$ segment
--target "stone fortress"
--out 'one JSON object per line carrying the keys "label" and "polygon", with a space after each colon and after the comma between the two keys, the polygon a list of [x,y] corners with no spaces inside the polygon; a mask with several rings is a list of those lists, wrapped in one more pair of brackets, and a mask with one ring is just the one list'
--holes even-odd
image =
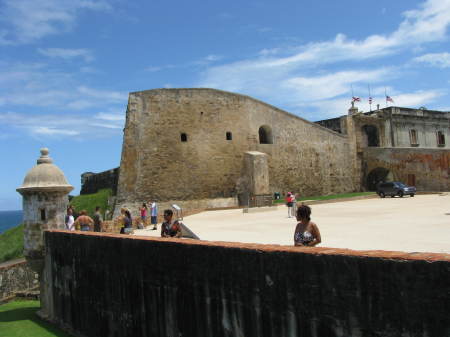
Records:
{"label": "stone fortress", "polygon": [[155,199],[166,204],[177,203],[186,209],[201,209],[265,204],[274,192],[294,191],[302,196],[322,195],[375,189],[377,182],[385,180],[398,180],[416,186],[419,191],[442,191],[450,189],[449,169],[450,157],[450,112],[390,107],[362,114],[356,107],[350,108],[347,115],[314,123],[247,96],[213,89],[197,88],[193,89],[157,89],[130,93],[128,103],[120,168],[97,174],[84,174],[82,191],[94,191],[101,187],[117,188],[115,214],[123,206],[134,210],[144,201]]}
{"label": "stone fortress", "polygon": [[[28,263],[39,274],[41,307],[37,315],[76,336],[214,336],[218,337],[241,336],[267,337],[272,336],[374,336],[448,336],[450,332],[448,273],[450,260],[449,254],[373,251],[356,251],[323,247],[302,247],[156,238],[64,230],[64,214],[72,188],[59,168],[53,164],[47,149],[41,149],[41,156],[17,190],[23,196],[25,253]],[[330,193],[355,190],[383,175],[416,180],[422,188],[448,188],[449,151],[438,120],[422,133],[415,131],[415,148],[395,147],[393,141],[403,139],[400,131],[396,137],[395,121],[403,118],[395,108],[370,114],[360,114],[352,108],[350,115],[333,120],[322,121],[339,132],[311,123],[248,97],[206,89],[183,89],[179,90],[157,90],[130,94],[117,197],[123,205],[130,205],[140,199],[177,200],[190,206],[196,203],[208,207],[266,200],[276,189],[297,188],[304,193]],[[420,143],[437,127],[438,148],[420,148]],[[369,178],[365,174],[375,165],[388,170]],[[441,112],[437,119],[448,120],[448,114]],[[385,134],[392,135],[391,143],[385,143]],[[415,123],[411,130],[420,130]],[[380,144],[391,145],[381,149]]]}

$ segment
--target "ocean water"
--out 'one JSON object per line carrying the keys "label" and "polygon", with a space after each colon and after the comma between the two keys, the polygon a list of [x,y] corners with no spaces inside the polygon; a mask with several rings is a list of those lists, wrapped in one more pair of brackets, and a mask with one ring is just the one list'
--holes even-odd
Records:
{"label": "ocean water", "polygon": [[18,210],[14,211],[0,211],[0,234],[9,229],[18,225],[22,222],[23,214],[22,210]]}

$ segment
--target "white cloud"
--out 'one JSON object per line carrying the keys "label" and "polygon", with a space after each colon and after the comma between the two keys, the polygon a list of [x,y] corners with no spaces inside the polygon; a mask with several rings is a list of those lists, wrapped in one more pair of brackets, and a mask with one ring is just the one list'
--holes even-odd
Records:
{"label": "white cloud", "polygon": [[6,136],[9,133],[14,134],[16,129],[20,130],[26,134],[33,136],[46,137],[59,137],[83,135],[83,139],[94,138],[115,135],[124,128],[124,112],[109,111],[90,114],[58,113],[49,114],[35,113],[0,112],[0,124],[4,127],[3,131]]}
{"label": "white cloud", "polygon": [[100,90],[83,86],[78,86],[77,91],[81,94],[85,96],[94,98],[104,100],[111,103],[115,103],[126,102],[128,94],[129,93],[123,92],[114,91]]}
{"label": "white cloud", "polygon": [[57,135],[66,136],[70,136],[79,135],[80,133],[79,131],[75,131],[70,129],[63,129],[51,128],[43,126],[40,126],[35,128],[31,129],[32,132],[39,135],[45,135],[52,136]]}
{"label": "white cloud", "polygon": [[91,62],[94,58],[93,55],[91,51],[87,49],[76,49],[54,48],[39,48],[38,51],[40,54],[53,58],[61,58],[67,60],[79,57],[83,59],[87,62]]}
{"label": "white cloud", "polygon": [[79,81],[76,78],[76,74],[61,72],[43,64],[33,63],[32,64],[0,62],[0,105],[21,105],[39,107],[51,107],[65,110],[70,109],[79,110],[94,107],[98,108],[114,104],[118,104],[125,105],[127,101],[127,93],[125,92],[106,90],[79,85]]}
{"label": "white cloud", "polygon": [[0,16],[7,28],[0,32],[0,44],[30,43],[46,36],[71,30],[75,24],[76,18],[78,14],[81,10],[106,11],[112,9],[106,0],[84,0],[80,1],[68,0],[5,0],[0,12]]}
{"label": "white cloud", "polygon": [[306,101],[332,98],[349,92],[352,83],[373,83],[383,81],[389,78],[393,72],[392,69],[386,68],[383,68],[374,70],[342,71],[325,75],[312,77],[293,77],[286,80],[280,85],[296,95],[296,96]]}
{"label": "white cloud", "polygon": [[374,83],[399,77],[401,67],[382,68],[369,71],[355,70],[361,66],[347,66],[349,70],[336,71],[327,73],[327,66],[339,62],[351,62],[384,57],[388,55],[421,47],[423,44],[445,40],[447,30],[450,24],[450,0],[428,0],[415,10],[408,11],[403,14],[403,18],[397,29],[387,35],[375,34],[359,40],[351,39],[342,34],[337,34],[334,39],[327,41],[312,42],[307,44],[280,49],[276,48],[269,50],[263,49],[257,57],[220,65],[211,66],[203,72],[196,86],[214,88],[245,93],[283,106],[294,107],[302,106],[309,101],[334,98],[350,93],[350,85],[367,87],[367,83]]}
{"label": "white cloud", "polygon": [[450,53],[446,52],[442,52],[444,53],[430,53],[417,57],[413,59],[414,62],[423,63],[425,63],[435,67],[442,68],[449,68],[450,66]]}

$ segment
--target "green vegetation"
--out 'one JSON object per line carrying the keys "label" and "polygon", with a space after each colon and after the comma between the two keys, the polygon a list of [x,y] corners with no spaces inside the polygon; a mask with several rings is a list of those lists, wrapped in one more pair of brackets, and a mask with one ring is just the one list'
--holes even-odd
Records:
{"label": "green vegetation", "polygon": [[94,214],[96,206],[100,206],[103,212],[105,212],[107,208],[108,204],[108,199],[112,194],[112,189],[102,189],[96,193],[76,196],[71,199],[70,203],[75,209],[77,213],[82,210],[86,210],[91,217]]}
{"label": "green vegetation", "polygon": [[[303,197],[299,199],[297,199],[297,203],[298,201],[313,200],[327,200],[343,198],[347,198],[361,196],[373,195],[376,193],[374,192],[355,192],[353,193],[336,194],[334,195],[319,196]],[[285,203],[285,202],[284,198],[278,200],[274,200],[274,204],[276,204]]]}
{"label": "green vegetation", "polygon": [[0,263],[6,261],[17,258],[23,257],[23,224],[15,227],[11,228],[0,235]]}
{"label": "green vegetation", "polygon": [[0,306],[0,337],[21,337],[25,336],[42,337],[56,336],[61,337],[68,337],[70,336],[59,329],[44,321],[43,321],[36,316],[35,312],[39,309],[40,305],[39,301],[13,301]]}

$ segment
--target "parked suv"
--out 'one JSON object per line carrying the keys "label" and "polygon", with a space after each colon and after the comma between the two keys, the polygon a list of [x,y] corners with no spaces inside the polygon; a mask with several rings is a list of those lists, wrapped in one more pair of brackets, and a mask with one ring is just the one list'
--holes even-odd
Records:
{"label": "parked suv", "polygon": [[377,194],[382,198],[383,198],[388,195],[392,197],[397,196],[402,197],[406,194],[409,194],[413,198],[416,192],[416,188],[412,186],[408,186],[400,182],[382,182],[378,184],[377,189]]}

